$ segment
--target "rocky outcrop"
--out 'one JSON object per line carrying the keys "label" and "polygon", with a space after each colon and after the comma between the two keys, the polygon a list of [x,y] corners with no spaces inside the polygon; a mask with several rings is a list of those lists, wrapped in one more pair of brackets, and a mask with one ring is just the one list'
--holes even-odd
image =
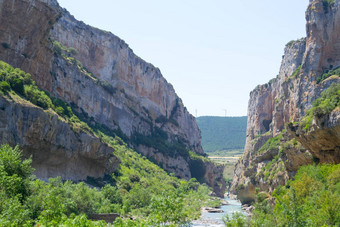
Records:
{"label": "rocky outcrop", "polygon": [[[66,102],[89,124],[101,125],[122,137],[131,146],[144,155],[175,175],[187,179],[191,178],[193,172],[189,150],[199,154],[203,154],[200,139],[200,131],[193,116],[186,109],[171,84],[166,81],[158,68],[136,56],[124,41],[112,34],[90,26],[78,21],[65,10],[60,7],[56,0],[0,0],[0,59],[31,74],[39,87]],[[219,191],[223,191],[225,184],[221,173],[216,170],[211,171],[218,175],[202,174],[211,177],[203,180],[213,187],[220,185]],[[223,196],[223,192],[218,195]]]}
{"label": "rocky outcrop", "polygon": [[80,131],[76,132],[65,122],[60,117],[50,110],[44,110],[35,106],[28,102],[19,98],[19,101],[14,101],[4,97],[0,96],[0,139],[1,143],[7,143],[14,146],[19,145],[26,157],[32,156],[32,166],[35,170],[35,174],[38,178],[47,180],[48,178],[60,176],[64,180],[75,180],[73,181],[85,180],[89,177],[96,178],[101,178],[106,175],[112,174],[119,167],[119,159],[114,156],[113,149],[100,141],[100,139],[89,133]]}
{"label": "rocky outcrop", "polygon": [[[339,163],[340,159],[338,155],[338,144],[340,140],[340,135],[337,130],[339,112],[335,112],[327,118],[332,120],[324,120],[312,132],[305,134],[290,129],[291,133],[285,132],[285,125],[290,122],[298,122],[311,107],[314,100],[320,96],[321,92],[327,88],[333,83],[340,83],[339,77],[332,77],[318,84],[315,80],[326,71],[340,66],[339,35],[340,18],[339,7],[339,1],[335,0],[333,4],[328,1],[316,0],[311,0],[306,13],[307,25],[307,38],[289,42],[286,46],[279,74],[275,79],[264,85],[259,86],[251,92],[248,108],[248,115],[247,136],[244,157],[236,164],[235,175],[230,192],[238,194],[243,203],[249,203],[254,200],[256,189],[271,192],[279,185],[283,185],[294,176],[299,166],[314,163],[317,159],[321,163],[328,162]],[[325,127],[331,123],[332,121],[333,127]]]}
{"label": "rocky outcrop", "polygon": [[291,124],[289,125],[288,129],[292,136],[298,140],[311,154],[313,156],[314,162],[319,163],[339,163],[340,161],[340,109],[338,108],[326,115],[320,118],[314,117],[314,121],[311,130],[307,132],[298,127]]}

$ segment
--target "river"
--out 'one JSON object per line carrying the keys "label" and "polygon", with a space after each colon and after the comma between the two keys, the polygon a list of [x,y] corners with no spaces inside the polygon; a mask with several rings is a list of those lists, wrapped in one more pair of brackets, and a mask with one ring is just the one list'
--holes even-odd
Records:
{"label": "river", "polygon": [[213,213],[203,212],[201,218],[198,220],[192,222],[193,226],[196,227],[223,227],[225,226],[222,220],[222,217],[227,214],[230,215],[235,212],[241,212],[246,215],[248,215],[246,213],[242,211],[241,207],[241,203],[239,201],[227,198],[223,199],[228,202],[229,205],[225,205],[220,208],[225,212],[221,213]]}

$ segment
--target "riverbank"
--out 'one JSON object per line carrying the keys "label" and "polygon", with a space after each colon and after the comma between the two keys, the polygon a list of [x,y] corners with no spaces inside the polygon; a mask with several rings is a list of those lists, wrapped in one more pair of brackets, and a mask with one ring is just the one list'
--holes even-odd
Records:
{"label": "riverbank", "polygon": [[226,214],[230,215],[235,212],[241,212],[246,215],[248,214],[242,210],[242,206],[241,203],[237,200],[232,199],[228,198],[224,198],[224,200],[229,204],[221,206],[221,211],[222,209],[223,213],[209,213],[205,211],[203,211],[200,219],[192,222],[193,226],[196,227],[224,227],[223,216],[227,215]]}

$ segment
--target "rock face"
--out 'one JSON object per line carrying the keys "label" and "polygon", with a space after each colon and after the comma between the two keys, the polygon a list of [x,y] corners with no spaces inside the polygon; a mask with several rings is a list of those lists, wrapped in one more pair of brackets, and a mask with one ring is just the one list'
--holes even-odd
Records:
{"label": "rock face", "polygon": [[[213,171],[215,175],[202,173],[198,176],[193,175],[196,171],[192,169],[191,160],[188,149],[198,154],[203,154],[200,131],[193,116],[187,110],[171,85],[164,78],[159,69],[135,55],[125,42],[112,34],[92,27],[78,21],[65,10],[60,7],[56,0],[0,0],[0,59],[31,74],[39,87],[71,105],[75,112],[79,113],[87,123],[101,125],[120,136],[138,151],[177,176],[187,179],[194,177],[201,178],[211,186],[215,188],[220,185],[218,191],[224,191],[225,185],[221,172]],[[211,179],[205,178],[208,174]]]}
{"label": "rock face", "polygon": [[294,176],[299,166],[313,163],[317,160],[321,163],[329,162],[340,163],[339,150],[338,150],[340,138],[338,131],[339,123],[339,111],[333,111],[331,115],[321,120],[323,124],[314,122],[313,130],[307,134],[292,128],[286,133],[284,129],[287,123],[300,120],[311,106],[314,100],[320,96],[321,92],[327,88],[333,83],[340,83],[339,77],[329,78],[317,84],[316,79],[326,71],[340,66],[340,53],[339,49],[340,37],[340,21],[339,0],[335,0],[334,4],[329,4],[325,1],[319,0],[311,0],[306,12],[307,28],[307,38],[289,42],[286,46],[279,74],[276,78],[264,85],[259,86],[251,92],[248,108],[248,115],[247,136],[244,157],[236,164],[235,175],[231,188],[231,192],[237,194],[243,203],[251,203],[255,198],[255,189],[271,192],[279,185],[285,184],[287,180]]}
{"label": "rock face", "polygon": [[7,143],[13,145],[19,145],[23,150],[26,157],[32,156],[32,166],[36,169],[35,174],[38,178],[47,180],[50,177],[55,177],[59,176],[65,180],[86,180],[87,177],[100,178],[107,174],[111,174],[119,167],[119,160],[113,154],[113,149],[103,143],[96,137],[88,133],[73,131],[69,125],[61,120],[55,113],[47,111],[37,107],[26,101],[16,102],[0,96],[0,139],[1,143]]}
{"label": "rock face", "polygon": [[328,115],[324,116],[320,119],[316,117],[314,118],[313,129],[307,133],[299,128],[290,125],[288,129],[293,137],[295,137],[305,148],[309,150],[313,157],[316,163],[340,163],[340,141],[339,137],[340,133],[340,109],[337,108]]}

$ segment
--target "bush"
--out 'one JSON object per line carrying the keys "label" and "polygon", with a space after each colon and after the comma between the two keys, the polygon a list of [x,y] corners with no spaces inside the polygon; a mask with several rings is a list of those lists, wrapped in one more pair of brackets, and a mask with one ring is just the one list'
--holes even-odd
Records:
{"label": "bush", "polygon": [[299,66],[298,67],[293,73],[291,76],[293,78],[297,78],[300,73],[301,69],[301,65]]}
{"label": "bush", "polygon": [[223,216],[223,221],[227,227],[243,227],[247,226],[247,220],[246,216],[239,212],[234,212],[231,217],[228,215]]}
{"label": "bush", "polygon": [[9,92],[11,88],[9,84],[5,81],[1,81],[0,84],[0,90],[4,92],[5,93]]}
{"label": "bush", "polygon": [[29,86],[25,86],[25,97],[34,104],[43,108],[46,109],[50,107],[52,107],[52,103],[51,99],[47,96],[45,92],[38,90],[36,86],[30,85]]}
{"label": "bush", "polygon": [[54,41],[53,42],[53,50],[55,54],[60,55],[62,54],[63,48],[62,44],[60,42]]}
{"label": "bush", "polygon": [[10,84],[12,89],[22,95],[24,94],[24,85],[23,81],[18,78],[12,78],[14,79],[10,80]]}

